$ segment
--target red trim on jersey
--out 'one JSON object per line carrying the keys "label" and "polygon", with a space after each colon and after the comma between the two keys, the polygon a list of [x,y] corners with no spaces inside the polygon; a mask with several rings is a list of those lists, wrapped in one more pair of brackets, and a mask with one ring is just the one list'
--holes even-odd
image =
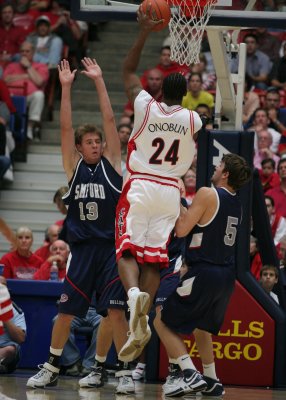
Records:
{"label": "red trim on jersey", "polygon": [[165,186],[170,186],[179,189],[179,187],[178,180],[175,178],[163,177],[155,175],[139,173],[133,173],[130,177],[130,181],[134,180],[135,179],[144,180],[152,182]]}
{"label": "red trim on jersey", "polygon": [[152,103],[154,103],[155,100],[152,98],[148,104],[145,114],[145,116],[141,126],[138,131],[138,132],[134,134],[132,138],[133,140],[137,139],[140,134],[141,134],[146,125],[149,118],[150,110]]}
{"label": "red trim on jersey", "polygon": [[66,274],[66,279],[74,289],[78,292],[90,303],[91,303],[91,299],[83,292],[71,281],[67,275]]}
{"label": "red trim on jersey", "polygon": [[[168,250],[162,249],[152,249],[149,247],[142,247],[132,244],[129,239],[127,235],[123,238],[124,242],[125,243],[121,243],[117,249],[116,260],[118,260],[123,257],[123,253],[128,250],[133,256],[139,264],[148,263],[159,263],[161,269],[169,267],[169,260],[166,256]],[[146,254],[146,249],[150,253],[160,253],[154,255]]]}
{"label": "red trim on jersey", "polygon": [[13,318],[13,312],[12,303],[10,299],[8,299],[2,302],[1,301],[0,308],[0,318],[2,322],[7,321]]}
{"label": "red trim on jersey", "polygon": [[144,177],[145,179],[150,178],[156,178],[164,180],[167,180],[178,184],[178,179],[176,178],[162,176],[158,175],[148,174],[149,173],[133,172],[135,173],[131,175],[130,179],[136,179],[136,175],[144,175]]}
{"label": "red trim on jersey", "polygon": [[194,119],[192,111],[190,111],[190,119],[191,133],[192,138],[194,134]]}
{"label": "red trim on jersey", "polygon": [[132,173],[135,171],[131,170],[129,163],[130,157],[132,152],[136,150],[136,144],[134,140],[133,141],[133,137],[128,143],[128,147],[126,163],[126,167],[129,172]]}
{"label": "red trim on jersey", "polygon": [[152,182],[165,186],[169,186],[174,187],[178,189],[178,185],[170,183],[167,183],[161,182],[155,179],[152,179],[147,177],[145,178],[140,178],[140,180],[143,180]]}
{"label": "red trim on jersey", "polygon": [[182,110],[184,108],[180,106],[179,106],[173,110],[172,110],[168,112],[167,111],[163,109],[162,105],[158,102],[156,102],[157,105],[161,112],[166,115],[171,115],[177,112]]}

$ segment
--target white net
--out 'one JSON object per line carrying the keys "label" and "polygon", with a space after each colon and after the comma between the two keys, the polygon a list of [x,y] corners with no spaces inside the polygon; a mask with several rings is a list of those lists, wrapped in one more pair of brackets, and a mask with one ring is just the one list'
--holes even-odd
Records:
{"label": "white net", "polygon": [[171,44],[171,59],[177,62],[181,65],[185,64],[189,66],[194,63],[199,63],[199,55],[204,31],[210,17],[212,11],[218,0],[207,0],[203,2],[206,5],[202,5],[202,0],[168,0],[168,2],[173,9],[172,16],[169,25]]}

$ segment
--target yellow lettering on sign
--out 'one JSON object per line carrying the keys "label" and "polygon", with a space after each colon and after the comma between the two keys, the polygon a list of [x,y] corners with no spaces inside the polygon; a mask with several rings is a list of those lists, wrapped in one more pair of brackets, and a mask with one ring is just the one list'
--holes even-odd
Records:
{"label": "yellow lettering on sign", "polygon": [[222,344],[218,342],[213,342],[213,350],[215,358],[220,359],[222,359],[224,356],[222,350],[221,352],[222,348]]}
{"label": "yellow lettering on sign", "polygon": [[[260,346],[256,344],[250,343],[245,346],[243,350],[243,355],[245,359],[251,361],[255,361],[261,358],[262,352],[262,350]],[[252,348],[255,350],[255,355],[252,357],[250,356],[250,352]]]}
{"label": "yellow lettering on sign", "polygon": [[263,326],[264,328],[264,324],[261,320],[261,322],[257,321],[252,321],[251,323],[250,321],[249,328],[250,332],[249,333],[249,337],[252,337],[258,339],[262,338],[264,335],[264,331]]}
{"label": "yellow lettering on sign", "polygon": [[242,322],[243,321],[236,320],[232,320],[233,324],[233,334],[230,336],[237,337],[248,337],[248,332],[247,329],[244,333],[240,333],[239,330],[240,326]]}

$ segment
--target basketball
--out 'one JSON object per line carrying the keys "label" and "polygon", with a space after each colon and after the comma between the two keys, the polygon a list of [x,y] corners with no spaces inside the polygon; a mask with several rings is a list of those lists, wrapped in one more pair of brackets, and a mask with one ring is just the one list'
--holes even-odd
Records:
{"label": "basketball", "polygon": [[168,24],[170,20],[171,16],[171,12],[170,8],[168,4],[165,0],[144,0],[141,4],[141,8],[144,13],[147,14],[147,10],[148,6],[150,7],[149,14],[149,15],[152,19],[153,20],[159,20],[164,19],[164,21],[153,28],[153,31],[160,31],[165,28]]}

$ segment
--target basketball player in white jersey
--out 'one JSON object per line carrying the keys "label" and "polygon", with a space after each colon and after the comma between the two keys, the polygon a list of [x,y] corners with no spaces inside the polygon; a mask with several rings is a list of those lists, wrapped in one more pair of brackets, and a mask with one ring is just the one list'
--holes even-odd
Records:
{"label": "basketball player in white jersey", "polygon": [[197,113],[181,107],[182,99],[187,90],[186,80],[182,75],[177,73],[169,75],[164,79],[162,87],[163,99],[161,103],[155,101],[150,94],[143,90],[140,80],[136,73],[142,50],[146,40],[153,28],[158,22],[152,20],[139,7],[138,13],[139,33],[123,64],[123,78],[126,92],[129,99],[134,106],[134,128],[128,143],[127,167],[131,176],[124,188],[117,207],[116,220],[116,246],[119,274],[129,298],[128,303],[130,310],[130,334],[128,340],[119,353],[121,360],[130,361],[138,357],[151,335],[147,316],[149,309],[159,285],[160,277],[159,270],[168,266],[168,261],[167,243],[180,211],[180,193],[178,179],[185,174],[192,162],[195,152],[195,134],[203,125]]}

